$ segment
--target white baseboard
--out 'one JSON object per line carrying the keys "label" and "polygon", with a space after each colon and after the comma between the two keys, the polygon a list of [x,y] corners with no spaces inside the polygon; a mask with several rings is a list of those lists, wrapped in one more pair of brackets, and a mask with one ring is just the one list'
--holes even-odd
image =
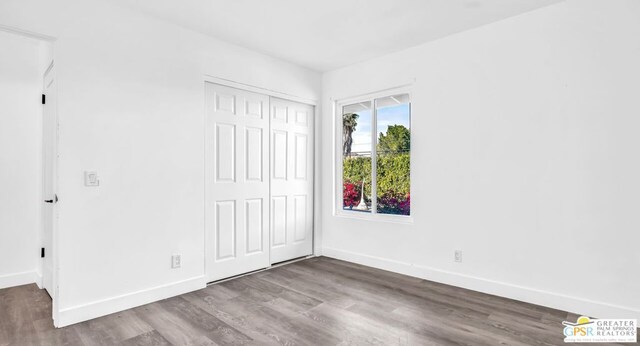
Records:
{"label": "white baseboard", "polygon": [[37,285],[39,289],[43,289],[43,279],[41,274],[37,272],[35,272],[35,282]]}
{"label": "white baseboard", "polygon": [[394,272],[467,289],[543,306],[597,318],[628,318],[640,320],[640,310],[597,301],[560,294],[521,286],[457,273],[437,269],[419,265],[372,256],[331,248],[324,247],[322,252],[323,256],[329,257]]}
{"label": "white baseboard", "polygon": [[206,281],[204,276],[197,277],[172,283],[122,295],[102,300],[76,306],[60,309],[57,319],[54,321],[54,325],[59,328],[121,311],[190,292],[206,287]]}
{"label": "white baseboard", "polygon": [[34,271],[27,271],[29,272],[24,272],[4,275],[0,275],[0,289],[28,284],[37,283],[37,273]]}

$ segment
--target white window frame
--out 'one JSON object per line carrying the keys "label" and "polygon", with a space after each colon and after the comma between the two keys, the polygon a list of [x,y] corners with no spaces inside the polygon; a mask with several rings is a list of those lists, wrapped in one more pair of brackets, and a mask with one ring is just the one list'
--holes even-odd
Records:
{"label": "white window frame", "polygon": [[[377,212],[377,196],[372,198],[371,211],[367,212],[352,211],[343,209],[343,179],[342,124],[343,116],[342,111],[344,106],[362,102],[371,102],[372,110],[372,144],[371,155],[372,159],[371,180],[371,187],[372,195],[377,189],[377,142],[378,138],[377,127],[377,112],[375,101],[377,99],[402,94],[408,94],[410,105],[409,131],[413,140],[412,111],[412,91],[410,87],[400,87],[354,97],[340,99],[334,102],[334,163],[335,167],[334,174],[334,216],[357,219],[396,223],[413,223],[413,218],[414,212],[412,207],[410,215],[381,214]],[[413,151],[413,145],[410,154],[410,194],[413,203],[414,200],[413,189],[414,163],[412,151]]]}

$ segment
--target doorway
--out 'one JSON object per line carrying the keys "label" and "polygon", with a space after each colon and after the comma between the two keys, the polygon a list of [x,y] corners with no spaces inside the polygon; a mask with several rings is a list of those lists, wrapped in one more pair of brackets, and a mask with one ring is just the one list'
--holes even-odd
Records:
{"label": "doorway", "polygon": [[254,92],[217,84],[205,82],[206,109],[205,118],[205,214],[206,270],[207,281],[211,282],[269,267],[271,264],[313,254],[313,228],[314,110],[313,106]]}

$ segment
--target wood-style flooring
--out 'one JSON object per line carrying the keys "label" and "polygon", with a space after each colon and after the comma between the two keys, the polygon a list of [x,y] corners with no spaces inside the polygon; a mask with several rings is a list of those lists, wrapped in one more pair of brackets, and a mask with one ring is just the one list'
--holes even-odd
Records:
{"label": "wood-style flooring", "polygon": [[0,345],[229,345],[233,344],[270,345],[563,345],[562,320],[576,321],[577,315],[423,280],[324,257],[304,260],[213,285],[201,290],[60,329],[54,329],[50,317],[51,301],[47,294],[33,285],[22,286],[0,290]]}

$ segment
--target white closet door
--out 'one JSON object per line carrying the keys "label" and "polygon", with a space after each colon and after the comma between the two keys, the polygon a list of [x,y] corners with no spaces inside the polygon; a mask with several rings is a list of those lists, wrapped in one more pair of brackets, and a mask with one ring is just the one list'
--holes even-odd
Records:
{"label": "white closet door", "polygon": [[313,161],[314,140],[313,136],[314,108],[311,106],[271,97],[271,104],[271,263],[276,263],[312,254],[313,238]]}
{"label": "white closet door", "polygon": [[205,141],[206,183],[205,209],[206,214],[207,278],[209,282],[264,268],[270,266],[269,249],[269,101],[268,96],[210,83],[206,83],[206,137]]}

